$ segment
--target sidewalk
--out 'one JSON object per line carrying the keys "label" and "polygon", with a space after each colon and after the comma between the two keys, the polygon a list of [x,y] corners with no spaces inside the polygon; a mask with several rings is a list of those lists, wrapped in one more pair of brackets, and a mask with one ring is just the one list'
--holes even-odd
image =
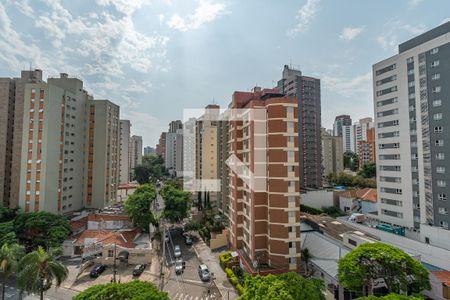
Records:
{"label": "sidewalk", "polygon": [[210,272],[214,273],[215,278],[214,282],[219,290],[224,300],[235,300],[239,298],[239,294],[237,292],[228,280],[227,276],[221,267],[219,261],[219,253],[212,252],[210,248],[200,238],[200,242],[194,244],[194,249],[200,261],[208,266]]}

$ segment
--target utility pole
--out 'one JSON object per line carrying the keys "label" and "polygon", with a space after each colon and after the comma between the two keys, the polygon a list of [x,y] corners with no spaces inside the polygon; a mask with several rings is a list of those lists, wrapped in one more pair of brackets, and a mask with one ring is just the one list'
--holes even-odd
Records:
{"label": "utility pole", "polygon": [[165,229],[165,224],[163,223],[163,219],[161,219],[161,224],[163,228],[163,234],[161,238],[163,246],[162,253],[162,258],[161,262],[160,271],[161,279],[160,290],[163,291],[164,287],[164,273],[163,273],[165,262],[165,253],[166,243],[165,238],[166,234]]}
{"label": "utility pole", "polygon": [[114,243],[114,256],[113,271],[113,282],[116,283],[116,272],[117,274],[116,267],[116,257],[117,259],[116,252],[117,248],[116,247],[116,243]]}

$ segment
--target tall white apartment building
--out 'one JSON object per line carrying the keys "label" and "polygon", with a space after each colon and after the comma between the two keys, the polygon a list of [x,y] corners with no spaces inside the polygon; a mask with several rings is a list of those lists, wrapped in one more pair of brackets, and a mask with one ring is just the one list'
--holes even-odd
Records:
{"label": "tall white apartment building", "polygon": [[130,178],[132,178],[134,170],[135,167],[142,164],[142,160],[143,144],[142,138],[143,137],[134,135],[130,138],[129,151],[129,166]]}
{"label": "tall white apartment building", "polygon": [[371,117],[367,117],[362,119],[360,119],[358,123],[357,121],[354,125],[354,133],[355,153],[359,153],[360,149],[360,142],[363,141],[367,141],[367,131],[372,128],[373,128],[374,125],[373,120]]}
{"label": "tall white apartment building", "polygon": [[419,232],[418,236],[422,241],[450,249],[449,213],[450,209],[450,139],[448,132],[450,128],[450,101],[450,22],[448,22],[399,45],[399,53],[373,65],[373,76],[376,138],[377,150],[377,186],[379,201],[379,217],[381,221],[408,228],[407,235]]}
{"label": "tall white apartment building", "polygon": [[126,184],[131,181],[130,174],[130,168],[129,170],[130,164],[129,158],[130,142],[130,132],[131,124],[129,120],[120,120],[120,184]]}
{"label": "tall white apartment building", "polygon": [[353,152],[355,152],[355,143],[354,126],[352,125],[343,125],[342,128],[342,139],[343,151],[344,153],[348,151]]}

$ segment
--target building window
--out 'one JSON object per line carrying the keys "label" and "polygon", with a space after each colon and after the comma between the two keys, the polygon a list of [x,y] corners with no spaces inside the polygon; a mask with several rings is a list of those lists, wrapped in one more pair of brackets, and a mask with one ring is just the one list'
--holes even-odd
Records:
{"label": "building window", "polygon": [[432,103],[433,107],[437,107],[441,106],[442,102],[441,99],[437,99],[436,101],[435,99]]}
{"label": "building window", "polygon": [[436,73],[432,75],[431,78],[432,80],[436,80],[440,79],[440,73]]}
{"label": "building window", "polygon": [[442,113],[435,113],[437,114],[433,114],[433,119],[436,120],[441,120],[442,118]]}
{"label": "building window", "polygon": [[443,174],[445,174],[445,167],[441,166],[437,166],[439,167],[436,167],[436,173]]}
{"label": "building window", "polygon": [[296,264],[297,260],[296,257],[290,257],[289,260],[289,264]]}
{"label": "building window", "polygon": [[294,112],[294,108],[292,107],[287,107],[287,113],[289,114],[293,114]]}
{"label": "building window", "polygon": [[436,153],[435,156],[436,160],[444,160],[445,158],[445,154],[443,153]]}
{"label": "building window", "polygon": [[442,180],[437,180],[437,182],[436,183],[438,187],[446,187],[446,181]]}
{"label": "building window", "polygon": [[289,211],[288,213],[288,217],[291,218],[295,218],[295,211]]}
{"label": "building window", "polygon": [[447,195],[444,193],[441,193],[437,194],[437,196],[438,200],[443,201],[447,201]]}
{"label": "building window", "polygon": [[444,207],[439,207],[438,209],[438,213],[444,215],[448,215],[448,209]]}
{"label": "building window", "polygon": [[435,146],[440,146],[438,147],[444,146],[444,140],[440,139],[441,140],[436,140],[435,142]]}
{"label": "building window", "polygon": [[443,127],[441,126],[438,126],[434,127],[434,132],[437,133],[442,133],[443,131]]}
{"label": "building window", "polygon": [[439,60],[436,60],[432,62],[431,65],[432,68],[439,66],[439,62],[440,64]]}
{"label": "building window", "polygon": [[114,250],[110,249],[109,251],[108,249],[108,257],[114,257]]}
{"label": "building window", "polygon": [[287,169],[288,172],[294,172],[294,166],[288,166]]}
{"label": "building window", "polygon": [[444,221],[440,221],[440,226],[443,228],[448,229],[449,227],[449,226],[448,222]]}
{"label": "building window", "polygon": [[355,246],[356,247],[357,246],[357,242],[351,239],[348,239],[348,243],[351,245]]}
{"label": "building window", "polygon": [[434,48],[430,50],[430,54],[437,54],[439,52],[439,48],[437,47],[435,48]]}
{"label": "building window", "polygon": [[433,87],[432,90],[433,93],[440,93],[441,91],[441,87],[439,86],[435,86],[437,87]]}

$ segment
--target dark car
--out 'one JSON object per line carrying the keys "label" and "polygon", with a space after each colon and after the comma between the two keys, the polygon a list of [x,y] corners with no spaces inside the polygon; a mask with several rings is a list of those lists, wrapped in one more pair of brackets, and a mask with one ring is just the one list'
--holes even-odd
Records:
{"label": "dark car", "polygon": [[140,276],[142,274],[146,267],[146,264],[138,264],[138,266],[137,264],[133,270],[133,276]]}
{"label": "dark car", "polygon": [[90,272],[90,277],[93,278],[97,278],[100,274],[104,272],[106,268],[106,265],[104,265],[100,264],[93,267],[93,268]]}

